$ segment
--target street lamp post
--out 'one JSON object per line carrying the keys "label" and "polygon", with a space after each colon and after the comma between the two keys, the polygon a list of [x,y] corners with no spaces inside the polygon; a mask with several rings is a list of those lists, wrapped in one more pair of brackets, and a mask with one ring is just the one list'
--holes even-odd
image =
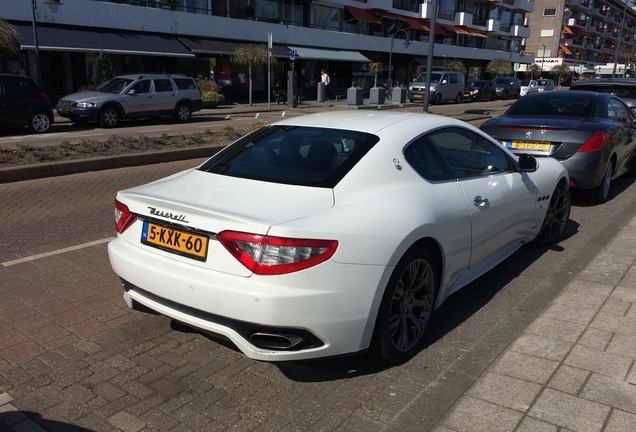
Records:
{"label": "street lamp post", "polygon": [[546,45],[544,44],[542,46],[543,48],[542,57],[541,74],[542,76],[544,68],[545,56]]}
{"label": "street lamp post", "polygon": [[405,29],[399,29],[391,34],[390,47],[389,60],[388,83],[389,88],[393,87],[392,84],[392,53],[395,39],[395,35],[400,32],[404,32],[406,39],[404,42],[404,47],[407,48],[410,46],[409,36]]}
{"label": "street lamp post", "polygon": [[625,25],[627,6],[628,0],[624,0],[624,8],[619,35],[618,41],[615,53],[614,60],[614,64],[613,68],[612,77],[613,79],[615,77],[617,68],[617,64],[619,60],[619,54],[621,46],[621,41],[623,37],[623,33]]}
{"label": "street lamp post", "polygon": [[425,85],[425,92],[423,106],[423,111],[428,113],[429,109],[430,87],[431,82],[432,64],[433,60],[436,26],[437,12],[438,8],[439,0],[430,0],[431,4],[432,12],[429,36],[428,48],[427,65]]}
{"label": "street lamp post", "polygon": [[[37,6],[37,0],[31,0],[32,12],[32,19],[33,35],[34,43],[35,65],[36,70],[35,71],[37,84],[41,90],[43,87],[42,70],[39,49],[37,26],[36,12]],[[60,0],[46,0],[42,3],[48,5],[52,13],[56,13],[60,5],[62,5]]]}

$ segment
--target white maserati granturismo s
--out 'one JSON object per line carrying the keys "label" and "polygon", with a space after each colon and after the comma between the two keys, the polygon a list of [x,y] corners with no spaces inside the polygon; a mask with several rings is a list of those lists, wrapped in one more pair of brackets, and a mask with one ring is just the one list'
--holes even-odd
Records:
{"label": "white maserati granturismo s", "polygon": [[290,118],[258,129],[233,143],[199,166],[151,183],[118,192],[115,203],[116,237],[108,247],[111,266],[123,282],[125,300],[130,308],[149,308],[175,320],[228,339],[250,358],[269,361],[298,360],[371,351],[388,363],[406,362],[421,349],[432,313],[448,296],[494,267],[527,242],[545,246],[556,241],[569,221],[570,199],[567,170],[555,159],[513,154],[480,130],[460,120],[420,113],[350,110]]}

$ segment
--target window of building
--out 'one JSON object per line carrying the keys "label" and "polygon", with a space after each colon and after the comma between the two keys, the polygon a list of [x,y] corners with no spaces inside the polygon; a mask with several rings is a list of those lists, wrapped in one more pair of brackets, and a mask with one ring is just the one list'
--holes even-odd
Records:
{"label": "window of building", "polygon": [[419,10],[419,6],[421,2],[418,0],[393,0],[393,8],[396,9],[413,12],[418,12]]}
{"label": "window of building", "polygon": [[554,35],[554,29],[542,29],[540,32],[540,37],[553,37]]}
{"label": "window of building", "polygon": [[320,4],[312,3],[311,6],[311,27],[315,28],[331,30],[339,30],[340,24],[340,9],[338,8]]}
{"label": "window of building", "polygon": [[555,8],[545,8],[543,11],[543,16],[556,16],[557,12],[557,9]]}

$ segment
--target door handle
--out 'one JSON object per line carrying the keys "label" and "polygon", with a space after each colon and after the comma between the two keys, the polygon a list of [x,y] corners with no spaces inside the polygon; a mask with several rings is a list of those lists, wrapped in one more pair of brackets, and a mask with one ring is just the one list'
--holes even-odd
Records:
{"label": "door handle", "polygon": [[488,199],[478,195],[474,198],[473,203],[476,207],[485,207],[488,203]]}

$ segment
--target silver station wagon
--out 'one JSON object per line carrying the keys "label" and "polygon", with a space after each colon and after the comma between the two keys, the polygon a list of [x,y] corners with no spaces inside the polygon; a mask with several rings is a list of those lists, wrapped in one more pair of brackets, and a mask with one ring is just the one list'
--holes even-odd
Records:
{"label": "silver station wagon", "polygon": [[165,116],[173,117],[177,122],[183,123],[189,121],[193,112],[199,111],[202,107],[201,95],[195,80],[184,75],[142,74],[116,76],[90,91],[74,93],[61,99],[57,106],[57,112],[60,116],[68,118],[77,123],[92,121],[97,121],[101,127],[110,128],[117,126],[122,119],[147,118]]}

